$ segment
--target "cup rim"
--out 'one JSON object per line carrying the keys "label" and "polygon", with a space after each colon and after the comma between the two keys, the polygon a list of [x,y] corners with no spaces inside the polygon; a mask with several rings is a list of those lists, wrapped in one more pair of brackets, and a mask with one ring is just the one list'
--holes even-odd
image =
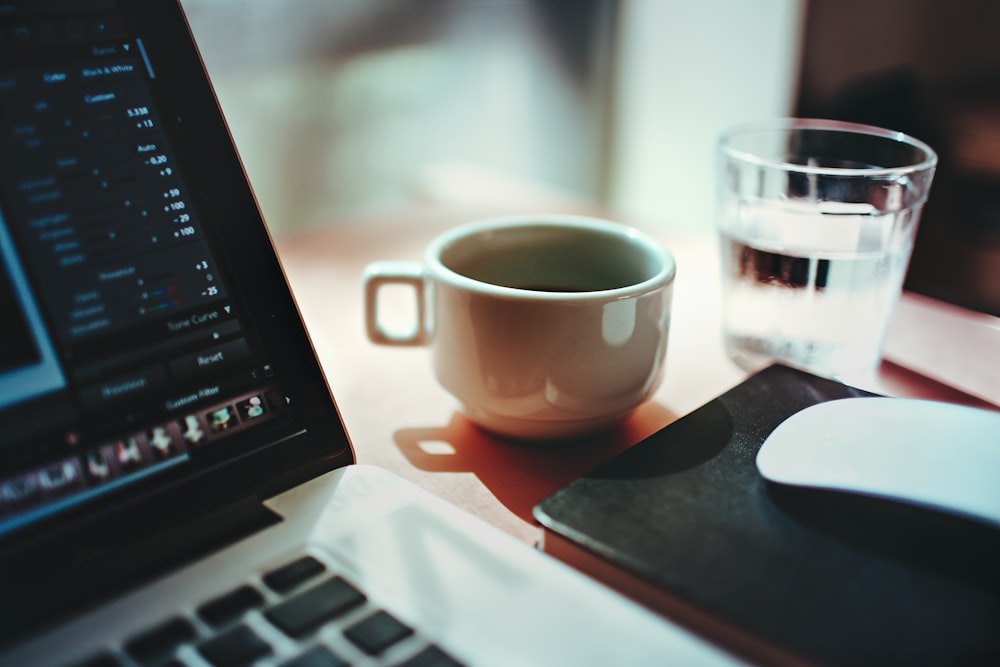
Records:
{"label": "cup rim", "polygon": [[[723,131],[718,140],[718,147],[721,153],[744,162],[760,166],[805,174],[821,174],[851,177],[895,176],[926,171],[936,168],[938,157],[936,151],[923,141],[903,132],[866,124],[818,118],[780,118],[768,120],[747,122],[730,127]],[[882,138],[906,144],[923,151],[925,158],[913,164],[890,167],[825,167],[804,165],[762,157],[751,152],[735,149],[727,142],[733,138],[751,132],[789,130],[817,130],[860,134]]]}
{"label": "cup rim", "polygon": [[[425,266],[433,277],[456,287],[514,300],[576,302],[609,301],[632,297],[653,291],[673,282],[676,274],[676,261],[668,249],[653,237],[631,226],[595,217],[571,214],[536,214],[499,216],[460,224],[437,236],[425,249]],[[576,228],[627,237],[640,242],[645,249],[660,260],[660,268],[656,273],[643,281],[622,287],[584,292],[546,291],[510,287],[477,280],[457,272],[446,266],[440,258],[444,250],[462,238],[481,232],[530,227],[557,228]]]}

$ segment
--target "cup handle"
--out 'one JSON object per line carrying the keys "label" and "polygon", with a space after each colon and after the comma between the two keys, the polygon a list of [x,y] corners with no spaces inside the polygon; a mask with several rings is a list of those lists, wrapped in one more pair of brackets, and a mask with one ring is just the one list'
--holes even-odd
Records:
{"label": "cup handle", "polygon": [[[376,261],[365,267],[363,278],[366,332],[372,342],[383,345],[402,346],[419,346],[425,344],[428,335],[425,323],[426,300],[422,267],[418,262]],[[378,295],[381,287],[392,284],[412,286],[416,302],[416,324],[409,332],[398,332],[387,329],[380,324]]]}

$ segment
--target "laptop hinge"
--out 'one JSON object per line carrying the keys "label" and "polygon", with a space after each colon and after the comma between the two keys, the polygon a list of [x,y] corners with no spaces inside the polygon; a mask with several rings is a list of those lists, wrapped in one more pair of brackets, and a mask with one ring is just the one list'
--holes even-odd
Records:
{"label": "laptop hinge", "polygon": [[[193,560],[230,545],[241,539],[282,521],[280,515],[265,507],[259,498],[250,497],[161,529],[118,553],[99,559],[97,566],[102,569],[108,566],[121,577],[122,570],[133,564],[144,573],[151,571],[161,575],[163,571],[183,566]],[[86,568],[89,572],[94,566],[88,554],[79,551],[70,569]]]}
{"label": "laptop hinge", "polygon": [[[98,543],[80,544],[62,568],[53,572],[44,590],[19,591],[0,600],[0,616],[6,619],[0,630],[0,645],[36,632],[53,623],[133,587],[144,583],[230,545],[243,538],[282,521],[281,516],[263,505],[259,498],[253,497],[206,512],[201,516],[165,526],[125,547],[112,548]],[[5,609],[4,601],[16,602],[17,610]]]}

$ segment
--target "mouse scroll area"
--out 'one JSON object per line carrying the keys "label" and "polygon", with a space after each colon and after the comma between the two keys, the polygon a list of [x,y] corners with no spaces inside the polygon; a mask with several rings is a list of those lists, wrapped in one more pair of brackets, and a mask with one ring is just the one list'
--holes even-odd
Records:
{"label": "mouse scroll area", "polygon": [[836,490],[896,500],[974,519],[1000,528],[1000,412],[926,400],[879,397],[861,397],[824,402],[802,410],[781,423],[766,439],[755,458],[758,471],[766,479],[775,483],[808,488]]}

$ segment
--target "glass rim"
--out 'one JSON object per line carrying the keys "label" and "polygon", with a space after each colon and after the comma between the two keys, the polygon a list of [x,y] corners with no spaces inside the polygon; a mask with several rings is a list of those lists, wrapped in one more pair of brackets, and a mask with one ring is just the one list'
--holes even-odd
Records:
{"label": "glass rim", "polygon": [[[928,144],[906,133],[866,124],[817,118],[782,118],[744,123],[724,129],[718,140],[718,147],[721,153],[750,164],[786,171],[809,174],[853,177],[892,176],[927,171],[935,168],[938,160],[937,153]],[[889,167],[834,167],[806,165],[764,157],[749,151],[736,149],[729,142],[738,136],[756,132],[788,132],[797,130],[815,130],[829,132],[840,132],[863,135],[885,139],[916,148],[924,153],[924,158],[912,164]]]}

